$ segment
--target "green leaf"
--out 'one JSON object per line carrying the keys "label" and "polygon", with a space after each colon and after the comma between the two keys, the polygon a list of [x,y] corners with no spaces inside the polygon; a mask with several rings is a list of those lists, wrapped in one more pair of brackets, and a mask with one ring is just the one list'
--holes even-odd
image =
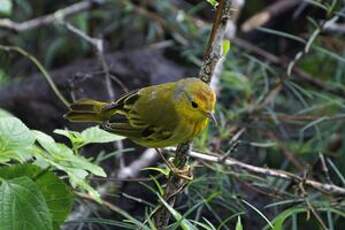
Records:
{"label": "green leaf", "polygon": [[223,49],[223,56],[225,57],[229,51],[231,46],[230,40],[225,39],[223,42],[223,47],[222,45]]}
{"label": "green leaf", "polygon": [[84,145],[92,143],[105,143],[117,141],[124,139],[125,139],[125,137],[114,134],[101,129],[99,126],[95,126],[84,130],[81,134],[81,135],[84,139],[85,143]]}
{"label": "green leaf", "polygon": [[238,217],[235,230],[243,230],[243,226],[242,225],[240,216],[238,216]]}
{"label": "green leaf", "polygon": [[35,152],[35,156],[40,163],[45,162],[54,167],[67,173],[71,184],[74,187],[78,187],[89,192],[89,194],[99,202],[101,202],[100,197],[97,191],[95,190],[87,183],[86,178],[88,176],[89,172],[97,176],[106,177],[106,174],[102,168],[97,165],[90,162],[82,156],[75,155],[72,150],[65,145],[64,144],[56,143],[53,138],[39,131],[33,131],[36,137],[38,142],[42,147],[44,149],[37,148]]}
{"label": "green leaf", "polygon": [[74,197],[69,187],[61,180],[50,171],[43,171],[38,166],[27,164],[22,165],[18,165],[7,167],[0,168],[0,178],[8,180],[18,177],[26,176],[34,180],[43,195],[48,206],[49,211],[52,216],[52,220],[54,229],[58,230],[60,225],[62,224],[70,212],[72,207]]}
{"label": "green leaf", "polygon": [[0,108],[0,119],[6,117],[12,117],[12,114],[11,114],[5,110],[4,110]]}
{"label": "green leaf", "polygon": [[217,0],[206,0],[212,7],[216,8],[218,4]]}
{"label": "green leaf", "polygon": [[[283,227],[283,223],[287,220],[285,219],[289,218],[291,215],[296,214],[307,211],[306,210],[306,208],[302,207],[292,207],[294,208],[287,209],[279,214],[279,215],[272,220],[273,230],[280,230],[284,229]],[[270,226],[266,226],[265,229],[268,229],[269,227]]]}
{"label": "green leaf", "polygon": [[72,208],[74,196],[70,188],[62,181],[51,172],[46,172],[40,177],[36,180],[36,183],[39,187],[47,203],[50,212],[52,216],[53,224],[54,229],[58,230],[69,214]]}
{"label": "green leaf", "polygon": [[159,172],[164,175],[167,176],[169,175],[170,171],[170,169],[168,168],[152,167],[146,167],[143,169],[141,170],[150,170]]}
{"label": "green leaf", "polygon": [[20,177],[10,180],[3,180],[0,189],[0,225],[1,229],[21,230],[25,229],[46,230],[52,230],[53,228],[51,216],[49,212],[47,204],[42,193],[36,184],[28,177]]}
{"label": "green leaf", "polygon": [[0,14],[9,16],[10,14],[11,16],[13,5],[11,0],[0,0]]}
{"label": "green leaf", "polygon": [[86,129],[80,133],[75,131],[64,130],[58,129],[53,132],[64,136],[65,136],[70,139],[71,142],[73,146],[77,149],[82,147],[88,144],[97,143],[105,143],[112,142],[124,139],[125,137],[114,134],[111,133],[101,129],[99,126],[95,126]]}
{"label": "green leaf", "polygon": [[168,210],[170,212],[177,222],[179,222],[180,226],[183,230],[197,230],[197,228],[190,222],[186,219],[178,212],[173,208],[160,196],[159,197],[159,198],[162,203]]}
{"label": "green leaf", "polygon": [[12,117],[2,117],[0,120],[0,162],[4,163],[12,159],[17,160],[22,162],[31,157],[29,148],[34,144],[35,139],[31,132],[18,118]]}
{"label": "green leaf", "polygon": [[53,138],[39,131],[33,131],[36,137],[38,142],[49,154],[45,156],[52,161],[64,168],[84,169],[97,176],[106,177],[106,174],[102,168],[90,162],[82,156],[75,155],[71,149],[64,144],[56,143]]}
{"label": "green leaf", "polygon": [[78,148],[84,144],[84,140],[80,133],[75,131],[64,130],[60,129],[57,129],[53,131],[55,133],[66,137],[71,141],[72,145]]}
{"label": "green leaf", "polygon": [[[283,225],[286,220],[293,215],[295,215],[306,212],[309,210],[305,207],[293,207],[288,209],[287,209],[282,212],[272,220],[273,228],[273,230],[280,230],[285,229]],[[345,218],[345,212],[344,214],[343,210],[339,210],[331,207],[320,207],[315,209],[317,210],[315,211],[322,212],[330,212],[340,216],[341,217]],[[270,226],[268,225],[263,228],[265,229],[269,229]]]}

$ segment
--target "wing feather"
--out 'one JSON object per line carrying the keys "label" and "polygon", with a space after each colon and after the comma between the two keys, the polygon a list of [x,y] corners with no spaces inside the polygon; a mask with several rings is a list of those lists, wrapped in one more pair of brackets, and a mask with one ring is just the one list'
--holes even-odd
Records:
{"label": "wing feather", "polygon": [[[168,112],[169,116],[164,118],[168,118],[174,115],[172,112],[163,109],[166,103],[162,103],[162,111],[155,110],[152,105],[156,106],[156,100],[159,99],[151,96],[158,92],[152,87],[150,91],[136,90],[127,93],[112,103],[105,107],[105,110],[109,111],[113,111],[111,118],[107,121],[103,123],[103,128],[108,131],[124,136],[128,137],[134,141],[139,143],[153,146],[157,143],[164,142],[173,136],[173,130],[162,129],[156,122],[157,117],[163,118]],[[146,114],[140,114],[140,111],[148,111],[152,110],[154,113],[149,116]],[[165,99],[159,98],[160,102]],[[172,123],[169,119],[167,122]],[[166,90],[165,88],[160,90]]]}

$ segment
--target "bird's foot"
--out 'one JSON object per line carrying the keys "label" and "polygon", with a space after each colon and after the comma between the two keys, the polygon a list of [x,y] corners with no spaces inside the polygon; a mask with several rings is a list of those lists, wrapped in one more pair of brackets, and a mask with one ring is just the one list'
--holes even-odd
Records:
{"label": "bird's foot", "polygon": [[159,154],[167,166],[171,171],[174,174],[178,177],[182,179],[187,181],[191,181],[193,180],[193,176],[192,171],[190,165],[186,165],[181,169],[176,167],[172,161],[171,160],[167,160],[163,154],[160,150],[161,149],[156,148],[156,150]]}
{"label": "bird's foot", "polygon": [[171,162],[169,166],[168,164],[169,169],[173,172],[172,173],[181,179],[188,181],[192,181],[193,180],[193,176],[192,171],[190,165],[185,165],[182,169],[178,168],[174,165]]}

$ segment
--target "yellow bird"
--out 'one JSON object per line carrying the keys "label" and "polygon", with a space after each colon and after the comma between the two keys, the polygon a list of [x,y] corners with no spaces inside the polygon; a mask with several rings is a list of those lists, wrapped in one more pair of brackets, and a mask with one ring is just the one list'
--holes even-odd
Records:
{"label": "yellow bird", "polygon": [[190,141],[202,131],[208,124],[209,119],[215,120],[213,112],[215,107],[216,97],[215,92],[205,83],[199,79],[195,78],[187,78],[178,81],[151,86],[132,91],[112,102],[103,102],[90,99],[82,99],[74,103],[70,106],[70,110],[65,116],[70,122],[93,122],[100,123],[102,128],[113,133],[127,137],[136,143],[145,147],[164,147],[176,145]]}

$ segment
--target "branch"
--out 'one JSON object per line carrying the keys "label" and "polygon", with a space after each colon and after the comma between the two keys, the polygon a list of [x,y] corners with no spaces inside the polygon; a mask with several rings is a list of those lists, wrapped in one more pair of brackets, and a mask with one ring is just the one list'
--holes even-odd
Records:
{"label": "branch", "polygon": [[[330,194],[339,195],[345,196],[345,188],[337,186],[332,184],[322,183],[314,180],[306,179],[292,173],[281,170],[269,169],[255,166],[236,160],[232,158],[227,158],[224,162],[221,156],[207,154],[199,152],[193,151],[189,151],[189,156],[197,159],[202,160],[219,163],[235,168],[238,168],[243,170],[249,172],[261,175],[279,178],[295,182],[296,183],[302,183],[313,188],[322,192],[325,192]],[[174,150],[173,148],[169,148],[169,150]]]}
{"label": "branch", "polygon": [[22,55],[27,58],[36,65],[36,66],[40,71],[44,77],[47,81],[49,85],[53,91],[63,104],[67,107],[69,107],[69,103],[68,101],[62,94],[52,79],[48,72],[38,60],[32,55],[23,49],[19,47],[15,46],[9,46],[1,45],[0,43],[0,50],[2,50],[8,52],[14,51]]}
{"label": "branch", "polygon": [[15,22],[11,20],[7,19],[0,19],[0,28],[6,29],[15,32],[21,32],[55,23],[55,22],[65,18],[73,15],[90,9],[96,6],[103,5],[107,0],[86,0],[81,2],[74,4],[62,9],[58,10],[54,13],[43,16],[38,17],[24,22]]}
{"label": "branch", "polygon": [[205,82],[209,84],[213,76],[214,76],[217,64],[219,64],[223,56],[223,52],[222,48],[224,37],[227,27],[227,23],[230,18],[231,10],[231,6],[232,0],[221,0],[218,5],[214,22],[209,40],[208,46],[204,58],[203,63],[200,70],[199,74],[199,78]]}
{"label": "branch", "polygon": [[324,29],[325,27],[325,31],[330,32],[334,32],[344,34],[345,32],[345,24],[343,23],[336,23],[333,21],[329,21],[331,22],[326,23]]}
{"label": "branch", "polygon": [[146,150],[145,151],[138,159],[134,161],[129,165],[120,169],[117,173],[117,178],[120,180],[136,177],[141,171],[144,168],[150,165],[157,160],[158,156],[157,152],[155,151],[156,150],[151,148]]}
{"label": "branch", "polygon": [[[199,78],[206,83],[209,84],[217,71],[217,65],[222,64],[221,60],[223,56],[223,40],[226,32],[228,21],[230,18],[231,6],[232,0],[220,0],[216,12],[216,14],[204,59],[199,74]],[[176,200],[176,195],[183,190],[185,183],[184,181],[172,172],[170,172],[165,193],[163,197],[173,208]],[[185,170],[187,166],[186,165],[191,149],[191,143],[184,143],[177,146],[175,154],[174,163],[175,167],[180,170]],[[162,206],[157,212],[155,219],[157,229],[165,229],[168,225],[170,217],[170,212]]]}

